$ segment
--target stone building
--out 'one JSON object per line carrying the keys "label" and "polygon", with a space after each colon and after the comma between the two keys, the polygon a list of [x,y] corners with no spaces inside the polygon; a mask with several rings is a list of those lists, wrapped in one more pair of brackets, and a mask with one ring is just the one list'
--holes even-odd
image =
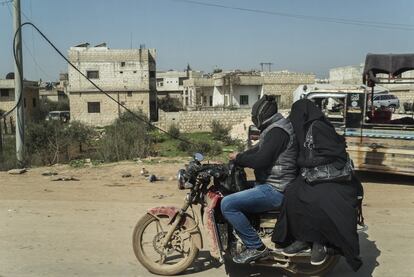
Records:
{"label": "stone building", "polygon": [[280,108],[291,107],[293,96],[293,92],[299,85],[308,84],[313,84],[315,81],[315,75],[306,73],[297,73],[285,71],[271,72],[248,72],[234,71],[230,72],[217,73],[205,78],[194,78],[184,81],[184,106],[188,109],[201,109],[211,107],[251,108],[254,103],[264,94],[276,95]]}
{"label": "stone building", "polygon": [[174,98],[182,99],[183,92],[184,88],[184,81],[190,78],[196,78],[201,77],[203,73],[199,71],[194,71],[188,66],[187,70],[183,71],[177,71],[173,70],[165,71],[158,71],[156,76],[157,84],[157,94],[158,98],[162,98],[168,95],[169,97]]}
{"label": "stone building", "polygon": [[40,99],[43,103],[47,100],[55,102],[68,102],[68,94],[67,90],[68,84],[68,74],[66,73],[61,73],[59,76],[59,81],[57,82],[42,82],[39,87],[39,93]]}
{"label": "stone building", "polygon": [[[39,87],[37,81],[29,81],[25,80],[23,86],[23,102],[25,122],[32,120],[35,113],[39,106]],[[15,80],[10,78],[8,79],[0,79],[0,112],[2,113],[7,112],[12,109],[15,105]],[[6,124],[10,125],[14,125],[16,116],[16,112],[12,112],[6,119]]]}
{"label": "stone building", "polygon": [[[68,52],[69,60],[97,85],[115,99],[127,107],[132,110],[140,110],[152,120],[156,121],[158,114],[157,109],[156,86],[156,50],[143,48],[135,49],[110,49],[104,44],[93,47],[86,43],[75,47],[71,47]],[[71,113],[71,120],[77,120],[93,126],[104,126],[112,123],[124,111],[122,107],[94,87],[89,81],[68,65],[69,85],[68,87]]]}

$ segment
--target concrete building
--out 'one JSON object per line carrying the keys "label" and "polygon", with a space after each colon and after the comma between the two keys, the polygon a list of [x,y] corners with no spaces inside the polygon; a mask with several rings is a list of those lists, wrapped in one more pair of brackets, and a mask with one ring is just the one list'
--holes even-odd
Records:
{"label": "concrete building", "polygon": [[[25,121],[29,121],[33,119],[34,114],[39,106],[39,87],[37,81],[29,81],[25,80],[23,86],[23,101],[24,113]],[[10,78],[8,79],[0,79],[0,109],[1,113],[7,112],[12,109],[15,105],[15,80]],[[6,124],[15,125],[16,112],[12,112],[6,119]]]}
{"label": "concrete building", "polygon": [[200,109],[209,107],[250,108],[264,94],[276,95],[280,107],[284,108],[289,107],[292,103],[292,93],[300,84],[313,84],[315,81],[315,74],[295,73],[286,71],[270,72],[248,72],[234,71],[228,72],[217,73],[207,78],[194,78],[184,81],[184,106],[188,109]]}
{"label": "concrete building", "polygon": [[188,71],[177,71],[171,70],[165,72],[161,71],[157,72],[156,76],[157,88],[157,95],[160,99],[168,95],[170,98],[181,98],[183,91],[183,84],[184,80],[188,79]]}
{"label": "concrete building", "polygon": [[[156,75],[156,50],[143,48],[137,49],[110,49],[103,44],[91,48],[88,44],[83,44],[75,47],[71,47],[68,52],[69,60],[103,90],[125,106],[132,110],[140,110],[152,120],[157,120]],[[123,112],[123,108],[108,97],[96,89],[93,85],[70,66],[68,66],[69,84],[68,88],[71,114],[71,120],[77,120],[95,126],[104,126],[112,123]]]}
{"label": "concrete building", "polygon": [[39,89],[39,93],[40,99],[43,103],[47,100],[57,102],[68,102],[68,93],[67,89],[68,85],[68,74],[66,73],[62,73],[59,77],[59,81],[57,82],[44,82],[40,84]]}

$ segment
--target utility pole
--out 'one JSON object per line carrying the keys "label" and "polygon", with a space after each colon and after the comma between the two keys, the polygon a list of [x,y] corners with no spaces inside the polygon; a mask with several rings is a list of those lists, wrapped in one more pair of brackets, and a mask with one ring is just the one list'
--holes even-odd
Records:
{"label": "utility pole", "polygon": [[[16,109],[16,149],[17,167],[20,168],[24,167],[24,107],[23,86],[23,67],[22,44],[22,38],[20,26],[21,26],[21,21],[20,0],[13,0],[14,12],[14,34],[19,30],[19,31],[16,37],[14,48],[15,48],[16,58],[14,71],[15,75],[15,102],[17,106]],[[21,101],[18,100],[22,97]]]}

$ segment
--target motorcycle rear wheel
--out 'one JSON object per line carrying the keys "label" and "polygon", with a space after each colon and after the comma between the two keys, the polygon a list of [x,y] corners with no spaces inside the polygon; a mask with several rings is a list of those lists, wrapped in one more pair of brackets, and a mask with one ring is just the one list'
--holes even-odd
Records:
{"label": "motorcycle rear wheel", "polygon": [[[198,254],[199,250],[194,241],[191,234],[188,234],[189,238],[189,243],[188,250],[185,256],[177,262],[173,264],[166,264],[154,261],[149,257],[145,254],[144,247],[143,236],[148,226],[152,223],[158,224],[160,221],[159,219],[149,214],[146,214],[138,221],[134,229],[133,234],[133,248],[135,255],[140,263],[149,271],[152,273],[160,275],[175,275],[180,273],[187,269],[194,261]],[[185,232],[185,226],[180,226],[178,231]],[[168,221],[168,216],[158,216],[159,218],[163,218]],[[157,233],[154,237],[154,242],[157,238]],[[161,238],[163,234],[163,232],[159,233]],[[157,253],[160,249],[156,250],[154,245],[154,249]]]}

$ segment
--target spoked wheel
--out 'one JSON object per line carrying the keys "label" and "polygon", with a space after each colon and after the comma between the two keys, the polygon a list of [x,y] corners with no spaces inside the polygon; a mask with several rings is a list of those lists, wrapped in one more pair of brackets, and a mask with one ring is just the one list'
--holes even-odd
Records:
{"label": "spoked wheel", "polygon": [[160,275],[174,275],[180,273],[190,266],[196,257],[199,250],[194,242],[191,234],[185,231],[185,226],[181,226],[177,227],[166,247],[163,246],[164,238],[170,227],[168,224],[169,220],[168,216],[158,216],[157,218],[149,214],[147,214],[139,220],[133,232],[133,246],[134,252],[137,258],[142,265],[151,272]]}
{"label": "spoked wheel", "polygon": [[332,270],[338,262],[340,257],[337,255],[333,255],[335,256],[329,256],[326,261],[322,264],[316,266],[309,263],[299,263],[295,264],[292,268],[289,269],[291,277],[292,276],[309,276],[318,277],[323,276]]}

